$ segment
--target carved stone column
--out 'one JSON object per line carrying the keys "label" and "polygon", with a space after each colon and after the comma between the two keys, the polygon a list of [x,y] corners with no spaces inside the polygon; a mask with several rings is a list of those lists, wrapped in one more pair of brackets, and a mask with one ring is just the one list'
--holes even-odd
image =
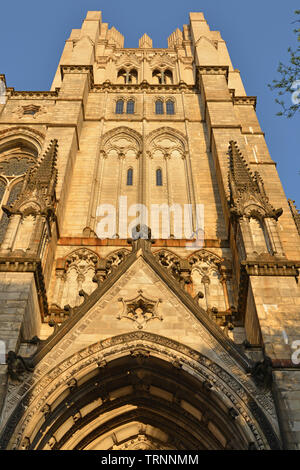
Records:
{"label": "carved stone column", "polygon": [[221,267],[220,271],[221,277],[220,281],[222,285],[223,291],[224,292],[225,306],[226,310],[229,310],[230,306],[228,293],[227,282],[227,275],[224,267]]}
{"label": "carved stone column", "polygon": [[205,295],[206,307],[208,311],[210,309],[209,296],[209,288],[210,280],[208,276],[206,275],[204,275],[202,279],[202,282],[204,286]]}

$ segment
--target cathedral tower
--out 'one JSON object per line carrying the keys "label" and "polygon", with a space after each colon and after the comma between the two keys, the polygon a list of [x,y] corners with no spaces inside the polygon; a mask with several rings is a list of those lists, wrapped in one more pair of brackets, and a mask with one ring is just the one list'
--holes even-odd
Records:
{"label": "cathedral tower", "polygon": [[202,13],[190,13],[190,22],[170,35],[167,48],[155,48],[147,33],[140,38],[138,48],[125,48],[122,33],[102,21],[101,12],[89,11],[80,29],[73,30],[65,45],[50,91],[17,91],[7,86],[4,75],[0,76],[4,98],[0,102],[0,195],[1,203],[0,236],[0,340],[6,355],[0,366],[1,449],[300,449],[300,289],[298,285],[300,261],[299,214],[292,201],[287,200],[256,116],[256,97],[247,96],[238,70],[233,67],[226,45],[218,31],[211,31]]}

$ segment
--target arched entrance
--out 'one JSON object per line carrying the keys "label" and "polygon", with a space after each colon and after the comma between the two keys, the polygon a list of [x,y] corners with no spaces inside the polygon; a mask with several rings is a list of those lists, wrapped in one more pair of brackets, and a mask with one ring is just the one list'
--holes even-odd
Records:
{"label": "arched entrance", "polygon": [[199,353],[179,343],[157,335],[143,332],[133,332],[99,342],[73,355],[35,382],[33,377],[32,387],[23,398],[11,417],[2,436],[2,448],[15,449],[106,450],[129,449],[174,449],[183,450],[246,449],[251,448],[262,449],[279,448],[278,440],[270,422],[255,399],[242,384],[218,365]]}

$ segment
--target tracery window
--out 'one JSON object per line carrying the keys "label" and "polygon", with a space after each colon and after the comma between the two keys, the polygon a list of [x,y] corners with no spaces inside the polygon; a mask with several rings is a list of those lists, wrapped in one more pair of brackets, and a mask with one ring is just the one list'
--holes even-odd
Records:
{"label": "tracery window", "polygon": [[167,84],[173,84],[173,75],[171,71],[169,70],[165,70],[164,73],[164,83]]}
{"label": "tracery window", "polygon": [[[136,84],[138,81],[138,73],[136,69],[132,68],[132,69],[127,68],[123,68],[119,70],[117,76],[117,81],[118,83],[127,84]],[[128,64],[127,67],[130,67]]]}
{"label": "tracery window", "polygon": [[154,70],[152,74],[152,78],[153,78],[155,83],[159,84],[163,84],[163,76],[161,71],[157,69],[155,70]]}
{"label": "tracery window", "polygon": [[[4,205],[10,206],[20,194],[23,182],[23,178],[28,169],[36,163],[37,151],[29,145],[27,146],[22,143],[16,143],[7,147],[0,152],[0,207]],[[8,225],[9,219],[6,213],[1,208],[0,211],[0,243],[2,243]]]}
{"label": "tracery window", "polygon": [[128,74],[127,83],[130,84],[136,84],[138,80],[138,73],[136,69],[131,69]]}
{"label": "tracery window", "polygon": [[152,72],[152,76],[154,83],[159,84],[173,84],[173,75],[171,70],[167,69],[156,69]]}
{"label": "tracery window", "polygon": [[252,240],[254,248],[257,253],[264,253],[268,252],[271,253],[271,247],[269,239],[263,221],[256,218],[251,218],[249,219],[249,223],[251,232]]}

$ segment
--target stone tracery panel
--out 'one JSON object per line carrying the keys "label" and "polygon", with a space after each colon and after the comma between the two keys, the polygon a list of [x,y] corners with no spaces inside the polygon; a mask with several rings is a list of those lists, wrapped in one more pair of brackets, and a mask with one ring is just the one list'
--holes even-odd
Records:
{"label": "stone tracery panel", "polygon": [[[24,176],[29,168],[33,167],[37,160],[38,153],[36,148],[30,143],[24,140],[16,139],[5,143],[0,150],[0,164],[1,186],[1,190],[0,201],[1,205],[11,205],[16,200],[20,193]],[[6,213],[1,210],[0,233],[0,242],[2,242],[8,225],[9,219]]]}
{"label": "stone tracery panel", "polygon": [[[184,238],[188,236],[186,232],[192,232],[192,226],[187,230],[189,223],[184,223],[184,205],[191,204],[190,189],[190,184],[191,178],[189,172],[186,158],[187,154],[187,145],[185,137],[183,134],[169,127],[164,127],[151,133],[147,139],[147,146],[148,162],[147,160],[149,186],[148,191],[148,201],[154,204],[165,204],[169,208],[173,207],[169,214],[169,233],[163,228],[162,223],[158,218],[151,220],[151,227],[154,238],[168,238],[172,236],[176,238]],[[157,169],[162,169],[162,186],[156,185],[156,173]]]}
{"label": "stone tracery panel", "polygon": [[56,274],[56,282],[53,295],[52,304],[62,309],[67,305],[73,308],[80,305],[84,301],[83,297],[78,294],[82,290],[89,295],[94,291],[97,285],[93,280],[96,272],[97,255],[89,250],[83,249],[79,249],[69,255],[66,259],[64,269],[57,269]]}
{"label": "stone tracery panel", "polygon": [[[115,237],[120,237],[125,238],[129,235],[126,233],[120,233],[119,200],[120,196],[126,196],[128,208],[132,204],[137,204],[140,190],[139,186],[140,160],[140,155],[142,148],[142,139],[139,133],[126,127],[119,127],[105,134],[102,141],[100,156],[100,162],[97,180],[99,182],[96,191],[97,207],[106,204],[114,206],[116,218]],[[130,167],[133,173],[132,185],[127,185],[127,172]],[[97,230],[98,217],[95,222],[94,230]]]}

